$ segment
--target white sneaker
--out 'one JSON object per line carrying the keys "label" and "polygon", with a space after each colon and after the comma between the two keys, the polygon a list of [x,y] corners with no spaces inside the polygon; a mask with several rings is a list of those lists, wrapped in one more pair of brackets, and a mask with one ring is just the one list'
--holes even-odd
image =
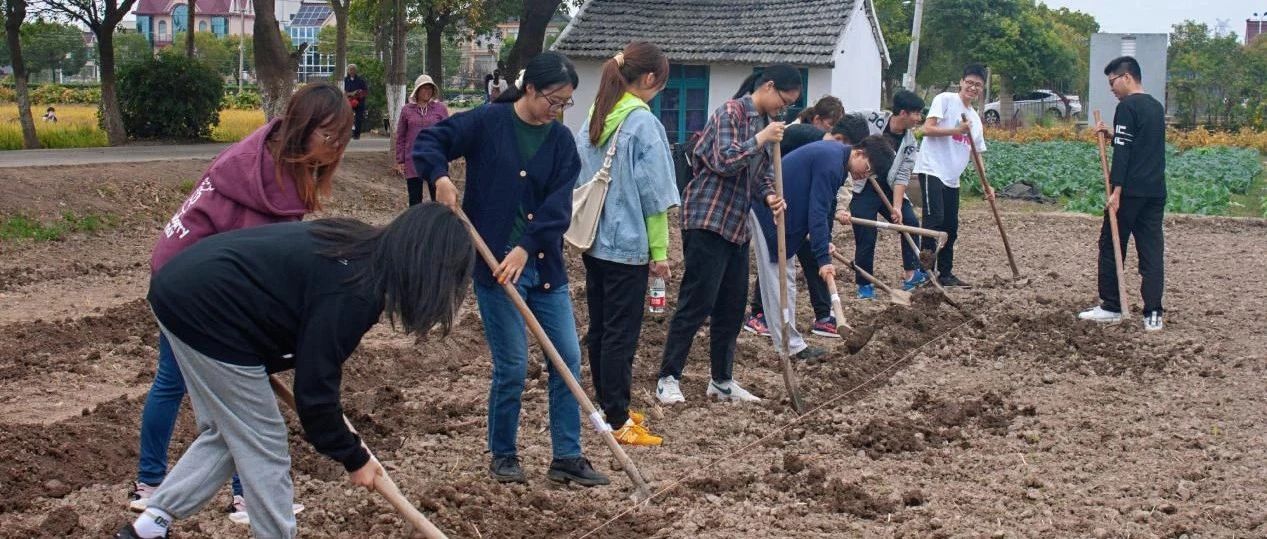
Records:
{"label": "white sneaker", "polygon": [[[250,525],[250,519],[246,507],[244,497],[239,495],[234,495],[233,500],[227,511],[229,514],[229,520],[235,523],[245,525]],[[296,503],[292,506],[294,514],[298,514],[304,510],[306,506]]]}
{"label": "white sneaker", "polygon": [[1145,316],[1143,320],[1144,330],[1148,332],[1153,332],[1162,330],[1164,326],[1162,313],[1158,312],[1154,312],[1149,315]]}
{"label": "white sneaker", "polygon": [[663,404],[672,404],[685,402],[685,398],[680,389],[679,381],[672,376],[666,376],[658,380],[656,394],[659,401]]}
{"label": "white sneaker", "polygon": [[760,398],[753,395],[738,384],[732,380],[720,383],[711,380],[706,395],[710,397],[715,397],[721,401],[752,402],[761,402]]}
{"label": "white sneaker", "polygon": [[133,483],[133,487],[129,495],[129,510],[136,512],[144,512],[148,505],[148,500],[153,494],[157,488],[157,485],[151,485],[138,481]]}
{"label": "white sneaker", "polygon": [[1117,312],[1108,311],[1097,305],[1096,307],[1083,311],[1078,314],[1078,318],[1082,320],[1108,324],[1115,324],[1120,322],[1122,318],[1122,314]]}

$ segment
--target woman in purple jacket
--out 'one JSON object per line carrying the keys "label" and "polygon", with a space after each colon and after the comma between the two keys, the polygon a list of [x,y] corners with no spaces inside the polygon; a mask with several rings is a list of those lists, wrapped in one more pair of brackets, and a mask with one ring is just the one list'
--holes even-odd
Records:
{"label": "woman in purple jacket", "polygon": [[[447,118],[449,113],[445,105],[439,98],[439,90],[430,76],[423,74],[418,76],[406,105],[402,108],[397,124],[395,148],[396,163],[395,170],[406,178],[410,207],[422,202],[422,188],[424,181],[416,171],[411,155],[411,151],[419,133]],[[434,180],[427,179],[426,182],[432,202],[436,199],[436,185]]]}
{"label": "woman in purple jacket", "polygon": [[[170,258],[204,238],[222,232],[266,224],[301,220],[305,214],[320,209],[320,199],[330,193],[333,174],[343,155],[352,130],[353,113],[339,88],[326,82],[306,85],[292,96],[283,117],[270,122],[218,155],[161,233],[151,256],[152,275],[157,273]],[[129,497],[130,509],[143,512],[150,496],[166,476],[168,448],[185,389],[184,381],[167,338],[160,335],[158,365],[154,381],[146,399],[141,421],[139,471]],[[231,521],[249,523],[241,487],[235,476],[233,502],[229,508]]]}

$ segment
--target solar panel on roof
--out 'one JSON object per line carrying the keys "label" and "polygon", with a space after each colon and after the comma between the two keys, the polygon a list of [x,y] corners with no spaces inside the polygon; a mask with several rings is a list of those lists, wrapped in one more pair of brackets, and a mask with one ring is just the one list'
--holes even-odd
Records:
{"label": "solar panel on roof", "polygon": [[295,15],[289,24],[292,26],[320,26],[327,20],[332,13],[332,9],[327,5],[303,5]]}

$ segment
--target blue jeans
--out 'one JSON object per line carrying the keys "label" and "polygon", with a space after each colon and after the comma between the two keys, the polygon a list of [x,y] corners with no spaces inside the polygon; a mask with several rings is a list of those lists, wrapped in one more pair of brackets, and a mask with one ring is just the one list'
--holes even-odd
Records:
{"label": "blue jeans", "polygon": [[[160,485],[165,478],[168,468],[168,451],[181,403],[186,393],[184,380],[166,336],[160,334],[158,351],[159,355],[155,379],[147,395],[141,420],[140,449],[137,480],[148,485]],[[233,494],[241,495],[243,490],[236,473],[232,481]]]}
{"label": "blue jeans", "polygon": [[[493,365],[489,399],[488,439],[489,449],[493,456],[512,456],[517,454],[517,437],[522,395],[527,374],[528,356],[528,336],[525,321],[500,285],[486,285],[476,282],[474,286]],[[539,280],[535,267],[530,263],[524,270],[516,287],[541,325],[575,378],[580,378],[580,349],[569,291],[566,286],[550,289],[538,286]],[[552,365],[547,360],[550,431],[554,459],[581,457],[580,435],[581,417],[578,403]]]}

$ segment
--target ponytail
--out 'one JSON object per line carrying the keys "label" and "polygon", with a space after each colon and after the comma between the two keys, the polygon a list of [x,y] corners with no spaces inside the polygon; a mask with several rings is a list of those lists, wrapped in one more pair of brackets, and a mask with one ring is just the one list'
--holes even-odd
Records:
{"label": "ponytail", "polygon": [[575,89],[579,83],[579,78],[572,62],[566,55],[553,51],[547,51],[531,59],[519,73],[508,89],[502,92],[494,102],[499,103],[512,103],[524,96],[527,86],[532,85],[539,93],[551,87],[569,84]]}
{"label": "ponytail", "polygon": [[776,89],[780,91],[788,91],[799,90],[803,87],[800,72],[795,68],[786,64],[776,64],[756,71],[745,79],[732,99],[738,99],[755,92],[758,87],[772,80]]}
{"label": "ponytail", "polygon": [[666,81],[669,70],[668,59],[658,47],[646,41],[635,41],[630,43],[619,53],[604,62],[592,114],[590,120],[588,137],[592,145],[598,145],[605,126],[607,117],[630,87],[640,77],[648,73],[654,74],[654,79],[658,82]]}

